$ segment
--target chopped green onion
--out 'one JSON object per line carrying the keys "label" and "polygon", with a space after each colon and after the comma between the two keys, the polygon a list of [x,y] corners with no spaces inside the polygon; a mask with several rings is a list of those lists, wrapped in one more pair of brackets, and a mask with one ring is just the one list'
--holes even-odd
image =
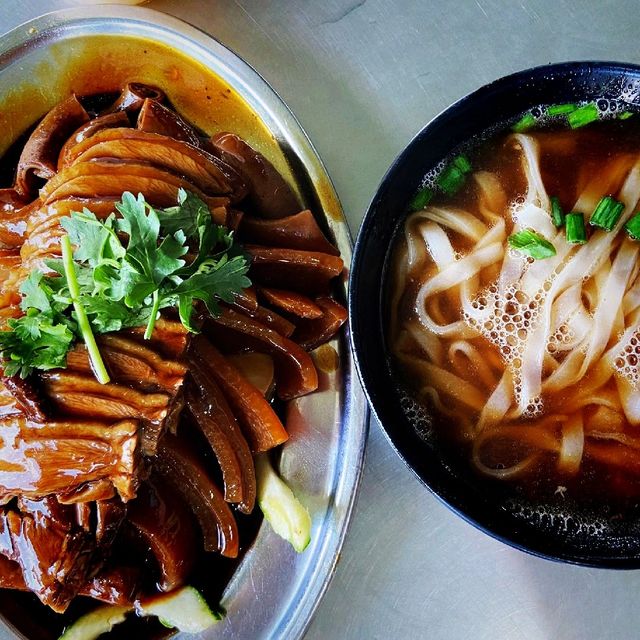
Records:
{"label": "chopped green onion", "polygon": [[551,197],[552,216],[552,220],[554,224],[557,228],[564,226],[565,222],[565,215],[563,211],[558,197],[555,196]]}
{"label": "chopped green onion", "polygon": [[453,195],[461,188],[465,181],[465,174],[454,164],[449,164],[437,178],[437,185],[448,195]]}
{"label": "chopped green onion", "polygon": [[625,120],[633,116],[635,112],[629,111],[625,111],[618,114],[617,118],[620,120]]}
{"label": "chopped green onion", "polygon": [[531,113],[527,113],[517,122],[512,126],[512,131],[517,133],[521,133],[526,131],[535,126],[537,121],[535,117]]}
{"label": "chopped green onion", "polygon": [[571,244],[585,244],[587,240],[585,223],[584,222],[584,215],[579,212],[572,212],[567,214],[565,218],[566,230],[566,241]]}
{"label": "chopped green onion", "polygon": [[636,213],[632,218],[625,223],[624,228],[627,232],[629,236],[636,240],[640,240],[640,213]]}
{"label": "chopped green onion", "polygon": [[99,350],[85,310],[80,301],[80,290],[77,278],[71,242],[68,235],[64,235],[60,242],[64,272],[70,295],[76,315],[77,322],[87,349],[92,369],[97,380],[102,384],[106,384],[111,380]]}
{"label": "chopped green onion", "polygon": [[552,105],[547,108],[547,115],[551,116],[564,115],[571,113],[577,109],[576,105],[572,103],[562,104]]}
{"label": "chopped green onion", "polygon": [[453,160],[453,164],[463,173],[470,173],[472,169],[472,166],[468,158],[464,155],[460,155]]}
{"label": "chopped green onion", "polygon": [[599,202],[590,219],[590,225],[603,229],[607,231],[611,231],[624,211],[625,205],[610,196],[604,196]]}
{"label": "chopped green onion", "polygon": [[433,191],[428,187],[424,187],[418,191],[414,197],[411,201],[408,208],[412,211],[418,211],[424,209],[431,200],[433,196]]}
{"label": "chopped green onion", "polygon": [[599,116],[599,111],[595,103],[590,103],[578,108],[569,114],[568,115],[568,122],[571,128],[574,129],[579,128],[597,120]]}
{"label": "chopped green onion", "polygon": [[524,230],[511,235],[508,239],[509,245],[513,248],[537,260],[548,258],[556,255],[556,250],[552,244],[534,232],[529,230]]}

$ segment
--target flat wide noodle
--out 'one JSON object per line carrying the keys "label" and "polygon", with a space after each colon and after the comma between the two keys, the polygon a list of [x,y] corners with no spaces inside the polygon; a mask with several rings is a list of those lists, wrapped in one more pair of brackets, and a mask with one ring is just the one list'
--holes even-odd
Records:
{"label": "flat wide noodle", "polygon": [[[399,291],[395,293],[390,329],[398,360],[412,375],[421,396],[462,425],[470,421],[475,465],[485,474],[500,478],[515,477],[528,472],[544,456],[554,456],[561,475],[577,475],[592,438],[603,439],[601,425],[640,425],[640,331],[640,244],[622,232],[622,226],[635,213],[640,195],[640,157],[627,153],[603,162],[597,174],[579,175],[575,208],[585,212],[586,221],[602,196],[610,193],[624,204],[624,211],[611,232],[591,227],[587,244],[577,246],[566,242],[564,229],[557,229],[552,222],[550,198],[543,181],[537,137],[518,133],[508,140],[518,153],[526,183],[523,195],[509,204],[499,176],[485,170],[475,172],[475,195],[469,210],[437,204],[411,214],[405,223],[403,240],[394,269]],[[528,229],[552,243],[557,253],[548,259],[533,260],[509,248],[506,235]],[[502,467],[488,464],[483,453],[498,443],[511,440],[527,444],[527,455]],[[594,449],[602,459],[613,456],[599,444]],[[617,446],[626,446],[626,436],[616,438]]]}

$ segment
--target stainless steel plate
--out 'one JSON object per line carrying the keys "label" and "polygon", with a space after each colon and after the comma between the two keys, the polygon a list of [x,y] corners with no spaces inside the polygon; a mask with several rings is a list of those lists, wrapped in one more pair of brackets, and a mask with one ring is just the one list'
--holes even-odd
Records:
{"label": "stainless steel plate", "polygon": [[[312,542],[303,554],[297,554],[264,524],[252,548],[246,554],[224,594],[222,604],[227,611],[226,619],[200,638],[297,638],[301,637],[333,573],[350,516],[361,471],[366,434],[367,407],[354,371],[346,335],[330,343],[337,354],[337,370],[320,361],[320,391],[289,404],[287,420],[291,438],[282,451],[281,471],[312,513],[313,525]],[[351,240],[338,199],[323,166],[308,138],[285,104],[255,70],[215,40],[177,19],[144,8],[104,6],[61,11],[49,14],[16,28],[0,39],[0,117],[10,118],[3,128],[0,150],[5,148],[27,125],[56,103],[55,83],[76,86],[67,74],[63,79],[64,58],[78,54],[77,44],[97,36],[140,37],[178,51],[220,77],[244,100],[269,132],[281,158],[275,162],[288,169],[306,205],[323,217],[348,266],[351,256]],[[15,108],[16,95],[30,91],[29,114]],[[11,632],[7,625],[0,622],[0,636]],[[346,276],[340,285],[341,295],[346,299]],[[14,107],[10,116],[4,107],[13,101]],[[25,637],[11,629],[18,638]]]}

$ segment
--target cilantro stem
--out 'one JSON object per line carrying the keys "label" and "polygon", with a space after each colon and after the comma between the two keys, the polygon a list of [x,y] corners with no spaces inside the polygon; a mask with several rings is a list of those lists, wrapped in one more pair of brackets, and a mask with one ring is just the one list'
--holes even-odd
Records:
{"label": "cilantro stem", "polygon": [[97,380],[102,384],[106,384],[111,380],[99,350],[85,310],[79,299],[80,292],[73,257],[73,252],[69,235],[64,235],[61,239],[62,258],[64,271],[65,276],[76,315],[79,328],[88,351],[90,361],[92,369]]}
{"label": "cilantro stem", "polygon": [[153,291],[153,303],[150,316],[144,335],[145,340],[151,339],[155,325],[156,320],[158,313],[160,300],[158,291],[157,289]]}

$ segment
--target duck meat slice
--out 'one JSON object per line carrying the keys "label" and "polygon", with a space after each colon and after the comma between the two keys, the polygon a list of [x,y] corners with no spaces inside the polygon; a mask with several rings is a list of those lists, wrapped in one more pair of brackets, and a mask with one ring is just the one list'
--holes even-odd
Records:
{"label": "duck meat slice", "polygon": [[140,568],[130,566],[116,566],[102,569],[81,588],[78,595],[89,597],[102,602],[114,605],[132,605],[137,595],[142,578]]}
{"label": "duck meat slice", "polygon": [[21,209],[30,202],[17,192],[15,188],[10,187],[8,188],[0,188],[0,213],[4,215],[10,214]]}
{"label": "duck meat slice", "polygon": [[252,385],[232,363],[226,358],[203,336],[199,335],[192,340],[189,347],[189,362],[196,362],[220,387],[254,453],[266,451],[288,440],[288,435],[282,423],[269,403],[258,389]]}
{"label": "duck meat slice", "polygon": [[158,101],[150,99],[146,99],[143,104],[138,116],[137,125],[137,129],[144,131],[163,135],[189,143],[195,146],[199,146],[200,139],[195,130],[183,119],[175,112],[159,103]]}
{"label": "duck meat slice", "polygon": [[20,565],[26,587],[38,596],[42,603],[63,614],[72,600],[86,583],[95,567],[94,558],[96,547],[92,536],[77,525],[74,508],[59,504],[53,495],[37,500],[22,498],[18,501],[19,512],[5,509],[0,522],[0,528],[4,528],[3,537],[9,536],[11,548],[5,555]]}
{"label": "duck meat slice", "polygon": [[319,252],[339,256],[339,250],[329,242],[320,228],[311,211],[307,209],[293,215],[276,219],[263,219],[252,216],[245,216],[239,230],[239,240],[252,244]]}
{"label": "duck meat slice", "polygon": [[348,314],[346,309],[330,297],[326,296],[322,296],[315,300],[316,304],[321,308],[323,312],[321,317],[313,319],[306,319],[299,322],[291,339],[302,346],[305,350],[312,350],[331,339],[346,321]]}
{"label": "duck meat slice", "polygon": [[224,308],[231,308],[241,314],[254,319],[265,326],[285,337],[290,337],[295,330],[296,325],[291,322],[271,309],[260,305],[257,306],[255,310],[249,310],[235,301],[229,305],[223,304]]}
{"label": "duck meat slice", "polygon": [[159,103],[165,99],[165,93],[159,88],[141,83],[134,82],[126,84],[120,95],[112,105],[106,109],[103,113],[108,113],[121,111],[130,112],[135,112],[141,109],[146,100],[155,101]]}
{"label": "duck meat slice", "polygon": [[191,508],[199,523],[202,531],[205,551],[220,552],[224,557],[236,558],[239,550],[239,533],[233,514],[220,491],[211,478],[200,459],[184,439],[167,432],[161,440],[156,461],[156,468],[165,480],[169,482]]}
{"label": "duck meat slice", "polygon": [[225,346],[225,350],[239,349],[243,348],[271,355],[275,360],[276,394],[283,400],[289,400],[315,391],[318,385],[317,372],[311,358],[299,345],[263,324],[251,318],[245,316],[229,308],[223,308],[220,314],[207,320],[206,332],[215,337],[218,343]]}
{"label": "duck meat slice", "polygon": [[157,586],[159,590],[165,592],[170,591],[184,584],[193,568],[198,543],[192,515],[185,502],[168,483],[155,474],[142,485],[137,498],[128,505],[127,523],[133,527],[148,546],[156,560],[160,574]]}
{"label": "duck meat slice", "polygon": [[139,420],[142,425],[141,442],[144,455],[155,455],[158,440],[164,430],[177,419],[177,414],[182,407],[181,393],[171,395],[163,392],[148,393],[115,383],[100,384],[92,374],[81,375],[63,370],[53,370],[42,374],[43,388],[54,407],[65,415],[112,420],[128,418]]}
{"label": "duck meat slice", "polygon": [[306,294],[323,294],[329,291],[331,280],[342,273],[344,262],[340,257],[323,253],[291,249],[267,247],[246,244],[244,248],[251,258],[250,278],[257,283],[278,288],[294,290]]}
{"label": "duck meat slice", "polygon": [[[151,392],[159,390],[171,394],[177,394],[181,387],[187,370],[185,365],[179,361],[163,357],[152,349],[130,338],[115,333],[98,336],[97,341],[107,368],[119,382],[145,392]],[[67,354],[67,370],[87,374],[92,372],[87,350],[85,345],[77,345]]]}
{"label": "duck meat slice", "polygon": [[[78,590],[78,595],[89,597],[108,604],[121,605],[132,604],[136,597],[141,578],[139,567],[116,566],[102,569],[84,585]],[[0,589],[10,589],[22,591],[28,591],[20,564],[15,561],[8,559],[5,555],[0,555]]]}
{"label": "duck meat slice", "polygon": [[107,158],[126,159],[147,162],[152,165],[167,169],[178,175],[183,176],[207,194],[214,195],[231,194],[232,188],[225,176],[209,154],[187,143],[162,135],[129,128],[112,128],[101,131],[74,147],[69,154],[69,165],[98,158]]}
{"label": "duck meat slice", "polygon": [[186,405],[196,424],[209,443],[215,454],[223,474],[225,500],[239,505],[239,509],[246,514],[252,512],[256,496],[256,484],[253,460],[249,447],[231,410],[220,388],[203,369],[198,361],[193,360],[191,374],[193,381],[187,388],[185,395]]}
{"label": "duck meat slice", "polygon": [[309,298],[300,293],[279,289],[259,287],[258,292],[261,298],[268,304],[280,310],[303,319],[314,319],[323,316],[323,310]]}
{"label": "duck meat slice", "polygon": [[129,126],[129,121],[128,117],[124,111],[118,111],[97,117],[82,125],[67,139],[60,152],[57,166],[59,171],[70,163],[71,152],[74,147],[98,132],[108,128],[116,128]]}
{"label": "duck meat slice", "polygon": [[38,381],[32,375],[31,379],[24,379],[17,375],[8,377],[6,376],[0,378],[0,380],[5,389],[14,397],[18,406],[26,418],[34,422],[44,422],[47,418],[47,411],[46,402],[37,388]]}
{"label": "duck meat slice", "polygon": [[169,319],[165,317],[161,317],[156,322],[153,333],[150,339],[144,339],[145,327],[137,327],[120,331],[119,335],[126,336],[152,349],[164,357],[179,360],[184,357],[190,336],[189,332],[180,321]]}
{"label": "duck meat slice", "polygon": [[72,95],[49,111],[35,129],[29,138],[23,149],[17,165],[15,188],[20,195],[26,198],[30,198],[36,195],[36,177],[48,180],[56,174],[58,157],[63,144],[78,127],[89,120],[89,116],[76,97]]}
{"label": "duck meat slice", "polygon": [[138,420],[126,420],[106,422],[76,420],[48,421],[42,424],[30,422],[21,415],[10,415],[0,418],[0,430],[2,437],[0,444],[0,503],[4,504],[16,496],[40,497],[55,492],[67,493],[81,485],[103,479],[109,482],[124,500],[134,498],[137,489],[140,451],[140,429]]}
{"label": "duck meat slice", "polygon": [[300,211],[300,205],[293,190],[281,175],[267,159],[238,136],[232,133],[222,132],[211,138],[209,148],[227,164],[231,166],[244,180],[248,189],[247,201],[257,214],[266,218],[280,218],[292,215]]}
{"label": "duck meat slice", "polygon": [[[220,196],[209,196],[189,181],[184,178],[169,171],[140,161],[130,161],[119,159],[108,159],[102,158],[71,165],[49,180],[40,191],[40,196],[46,205],[57,200],[72,198],[91,198],[120,197],[125,190],[134,193],[144,193],[147,201],[154,206],[167,207],[175,205],[178,199],[178,190],[182,188],[193,193],[205,202],[213,213],[217,209],[227,206],[230,202],[228,198]],[[226,224],[226,216],[222,220],[213,220],[219,224]]]}

